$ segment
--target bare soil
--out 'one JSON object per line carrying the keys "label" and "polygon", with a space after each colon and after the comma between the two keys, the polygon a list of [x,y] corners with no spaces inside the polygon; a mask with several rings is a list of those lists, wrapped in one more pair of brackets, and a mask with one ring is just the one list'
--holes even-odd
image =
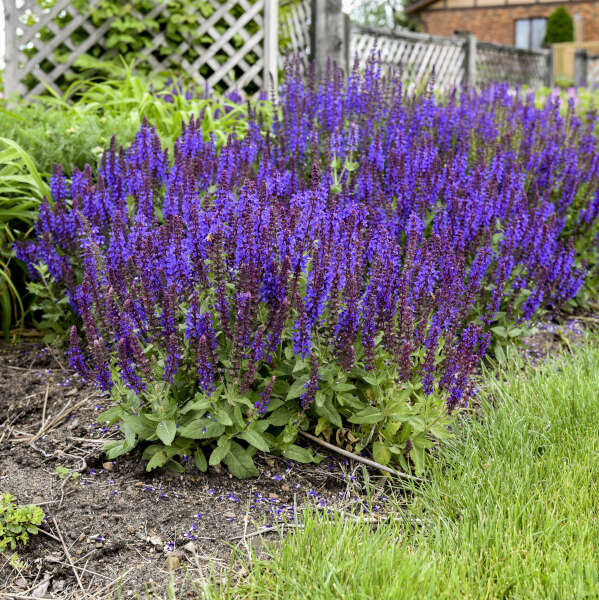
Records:
{"label": "bare soil", "polygon": [[[247,553],[250,544],[260,553],[264,531],[264,539],[277,540],[278,532],[297,523],[297,517],[308,504],[318,510],[359,509],[364,503],[383,515],[385,499],[382,489],[366,500],[356,466],[341,457],[328,457],[318,465],[305,465],[267,455],[257,456],[258,478],[239,481],[217,466],[201,474],[190,462],[182,475],[163,470],[147,473],[139,452],[108,462],[101,449],[105,440],[119,436],[118,427],[107,429],[95,419],[108,403],[95,388],[87,386],[68,368],[63,353],[32,342],[0,346],[0,492],[10,492],[20,504],[39,504],[47,516],[41,532],[18,550],[19,564],[10,563],[11,552],[0,553],[0,591],[5,598],[74,598],[86,595],[101,598],[135,595],[163,598],[173,568],[178,598],[197,597],[193,593],[212,572],[224,574],[229,571],[233,549],[238,548]],[[243,575],[237,562],[233,567],[237,576]]]}

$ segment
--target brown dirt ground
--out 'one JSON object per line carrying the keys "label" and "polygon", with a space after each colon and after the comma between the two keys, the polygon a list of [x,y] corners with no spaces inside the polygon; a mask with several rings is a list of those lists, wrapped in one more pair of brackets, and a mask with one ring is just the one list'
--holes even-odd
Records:
{"label": "brown dirt ground", "polygon": [[[85,385],[66,365],[63,353],[32,341],[12,345],[0,344],[0,492],[11,492],[20,504],[38,503],[47,515],[43,531],[18,550],[19,564],[10,565],[10,551],[0,555],[0,597],[24,600],[31,598],[125,598],[135,595],[151,598],[163,598],[170,578],[169,566],[173,566],[177,598],[190,598],[212,572],[223,577],[232,567],[235,576],[243,576],[243,565],[231,558],[236,547],[246,554],[250,546],[260,554],[264,541],[256,532],[269,528],[263,539],[276,541],[281,522],[295,524],[306,505],[321,510],[367,511],[385,519],[387,496],[394,494],[388,479],[371,473],[374,492],[367,493],[359,466],[329,455],[320,465],[305,465],[266,455],[258,455],[259,478],[245,481],[236,480],[217,466],[203,475],[190,464],[183,475],[158,470],[148,474],[138,452],[107,464],[102,454],[103,440],[119,436],[118,428],[106,429],[96,422],[96,415],[108,405],[97,389]],[[583,317],[558,324],[547,324],[525,342],[524,353],[533,363],[579,341],[583,328],[596,321],[595,317]],[[76,476],[60,477],[55,467],[66,467]],[[30,439],[39,432],[43,422],[46,426],[37,440]]]}
{"label": "brown dirt ground", "polygon": [[[203,475],[190,463],[182,475],[163,470],[147,473],[139,452],[107,463],[101,452],[104,439],[119,436],[118,428],[106,429],[96,422],[96,415],[108,405],[97,389],[87,386],[67,367],[63,354],[34,342],[0,346],[0,492],[10,492],[20,504],[38,503],[48,516],[42,528],[47,534],[34,535],[28,545],[17,552],[22,565],[15,569],[9,562],[11,553],[0,554],[0,591],[6,597],[83,598],[83,590],[97,598],[117,597],[120,586],[122,597],[155,589],[151,597],[163,598],[169,578],[168,563],[180,563],[174,572],[179,598],[193,597],[192,581],[199,585],[212,570],[224,574],[231,564],[232,548],[247,550],[249,543],[260,552],[261,536],[249,535],[271,526],[264,539],[277,540],[277,524],[293,522],[307,504],[324,511],[340,509],[358,510],[367,504],[383,516],[385,499],[382,486],[366,500],[356,466],[329,456],[319,465],[306,465],[266,455],[256,457],[260,477],[245,481],[236,480],[217,466]],[[35,441],[28,440],[40,430],[44,416],[48,430]],[[57,466],[68,468],[76,477],[59,477]],[[82,585],[77,582],[60,537],[61,535]],[[373,474],[373,480],[386,481]]]}

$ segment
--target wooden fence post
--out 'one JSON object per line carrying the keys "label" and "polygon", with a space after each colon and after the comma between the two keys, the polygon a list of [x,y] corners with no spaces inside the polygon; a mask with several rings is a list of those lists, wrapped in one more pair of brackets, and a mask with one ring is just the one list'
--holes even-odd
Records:
{"label": "wooden fence post", "polygon": [[576,50],[574,58],[574,85],[577,87],[586,87],[587,83],[588,59],[588,52],[584,49]]}
{"label": "wooden fence post", "polygon": [[18,91],[17,60],[17,50],[16,31],[17,15],[16,0],[4,0],[5,49],[4,58],[5,62],[4,81],[4,93],[6,98]]}
{"label": "wooden fence post", "polygon": [[554,68],[555,60],[555,53],[554,46],[550,45],[547,52],[545,65],[546,71],[545,85],[550,88],[553,88],[555,84],[555,66]]}
{"label": "wooden fence post", "polygon": [[278,87],[278,59],[279,55],[278,46],[278,0],[264,0],[264,61],[263,84],[264,91],[268,94],[270,92],[276,94]]}
{"label": "wooden fence post", "polygon": [[340,67],[347,71],[348,64],[346,64],[347,52],[345,48],[346,43],[345,24],[346,23],[341,0],[312,0],[311,50],[313,59],[320,68],[325,68],[328,58]]}
{"label": "wooden fence post", "polygon": [[463,83],[466,88],[470,88],[476,86],[476,38],[473,33],[465,31],[455,31],[454,34],[465,39],[465,43],[463,47],[464,55],[464,79]]}

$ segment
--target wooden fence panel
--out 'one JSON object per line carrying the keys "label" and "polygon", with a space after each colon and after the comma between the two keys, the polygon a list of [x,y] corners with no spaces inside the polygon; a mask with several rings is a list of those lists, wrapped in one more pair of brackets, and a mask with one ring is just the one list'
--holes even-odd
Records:
{"label": "wooden fence panel", "polygon": [[[164,52],[165,31],[139,31],[145,38],[146,47],[139,53],[138,62],[149,73],[183,72],[203,89],[222,91],[235,89],[243,94],[253,95],[269,87],[269,81],[276,83],[278,52],[272,51],[278,47],[278,26],[266,27],[265,12],[276,24],[278,17],[278,0],[202,0],[205,9],[208,4],[210,14],[206,18],[197,10],[197,27],[189,27],[174,51]],[[114,57],[115,51],[107,48],[106,37],[116,23],[115,16],[99,22],[91,16],[100,0],[90,0],[76,4],[69,0],[56,0],[53,4],[27,0],[2,0],[5,8],[6,28],[6,65],[4,81],[6,94],[15,92],[25,97],[37,95],[48,87],[57,90],[76,75],[77,61],[93,48],[100,51],[102,57]],[[169,4],[161,0],[150,0],[141,12],[141,3],[121,1],[128,14],[140,23],[151,23],[158,19],[169,20]],[[241,16],[232,14],[234,7],[238,14],[242,10]],[[264,78],[265,70],[270,74]]]}
{"label": "wooden fence panel", "polygon": [[547,85],[552,75],[552,67],[549,60],[549,50],[528,51],[513,47],[483,42],[478,42],[476,48],[476,85],[481,86],[494,82],[506,82],[512,85],[526,85],[532,87]]}
{"label": "wooden fence panel", "polygon": [[440,89],[449,89],[462,84],[464,73],[463,65],[465,40],[458,37],[443,37],[404,32],[394,32],[353,25],[351,35],[350,62],[357,59],[362,66],[373,53],[380,58],[381,63],[398,67],[400,77],[409,90],[417,89],[430,82]]}

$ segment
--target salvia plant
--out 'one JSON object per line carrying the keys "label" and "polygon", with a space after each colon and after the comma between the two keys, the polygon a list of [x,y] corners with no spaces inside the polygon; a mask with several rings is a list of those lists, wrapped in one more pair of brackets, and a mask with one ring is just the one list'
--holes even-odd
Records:
{"label": "salvia plant", "polygon": [[256,475],[252,455],[259,450],[306,462],[319,458],[296,442],[300,431],[313,428],[358,452],[371,452],[378,462],[423,470],[428,446],[447,435],[451,417],[472,400],[476,369],[492,341],[516,335],[542,307],[562,305],[577,293],[591,267],[599,209],[598,160],[593,114],[580,120],[571,110],[564,116],[556,98],[537,109],[534,98],[497,86],[478,92],[465,90],[438,101],[429,92],[409,98],[398,80],[372,60],[362,74],[356,68],[346,79],[332,66],[319,78],[312,72],[305,78],[290,64],[270,128],[250,113],[247,135],[219,146],[204,137],[198,120],[187,122],[169,157],[151,125],[144,123],[134,143],[126,150],[109,147],[97,172],[77,170],[69,183],[57,167],[51,182],[52,197],[40,208],[36,242],[19,247],[19,256],[32,267],[41,263],[64,288],[82,327],[71,330],[70,360],[79,373],[111,394],[113,405],[103,419],[120,423],[124,438],[107,446],[111,458],[127,452],[142,441],[149,470],[164,465],[177,469],[191,458],[200,470],[223,462],[236,477]]}

